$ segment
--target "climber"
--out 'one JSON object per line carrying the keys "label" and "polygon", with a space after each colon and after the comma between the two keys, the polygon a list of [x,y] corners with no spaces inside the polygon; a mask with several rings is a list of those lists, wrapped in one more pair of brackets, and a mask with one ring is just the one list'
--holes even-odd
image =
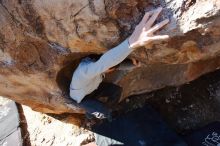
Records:
{"label": "climber", "polygon": [[70,97],[78,103],[78,105],[86,111],[87,115],[102,119],[105,118],[110,118],[111,114],[110,108],[106,107],[101,101],[97,99],[97,94],[102,93],[101,95],[108,97],[108,101],[112,101],[112,103],[117,103],[120,97],[121,90],[123,90],[119,86],[109,83],[101,83],[104,77],[104,74],[110,70],[113,67],[119,64],[133,51],[140,47],[148,44],[153,41],[164,40],[170,37],[167,35],[162,35],[154,36],[153,33],[165,26],[169,22],[169,18],[153,26],[154,23],[162,10],[161,7],[146,13],[145,14],[141,21],[136,27],[134,31],[130,37],[117,46],[111,49],[105,53],[97,60],[88,57],[83,59],[79,65],[76,69],[73,74],[72,79],[70,86]]}

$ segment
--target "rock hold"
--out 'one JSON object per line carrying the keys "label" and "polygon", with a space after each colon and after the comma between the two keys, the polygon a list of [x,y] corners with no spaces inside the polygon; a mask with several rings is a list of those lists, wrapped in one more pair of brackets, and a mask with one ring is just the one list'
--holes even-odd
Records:
{"label": "rock hold", "polygon": [[142,62],[142,66],[132,71],[119,71],[106,75],[106,81],[113,82],[123,87],[123,95],[122,100],[131,95],[140,94],[168,86],[180,85],[195,79],[208,72],[216,70],[220,67],[220,2],[217,0],[152,0],[148,1],[142,0],[83,0],[79,1],[75,0],[69,0],[61,1],[57,0],[31,1],[22,0],[18,1],[12,0],[11,1],[1,0],[0,5],[0,79],[1,95],[30,106],[35,110],[47,113],[84,113],[68,96],[68,89],[72,74],[80,59],[90,54],[101,54],[118,44],[129,36],[141,19],[145,12],[159,6],[163,6],[164,10],[158,21],[168,18],[172,21],[162,30],[157,34],[167,34],[171,36],[170,40],[166,42],[156,42],[149,47],[153,49],[147,50],[144,48],[134,52],[129,56]]}

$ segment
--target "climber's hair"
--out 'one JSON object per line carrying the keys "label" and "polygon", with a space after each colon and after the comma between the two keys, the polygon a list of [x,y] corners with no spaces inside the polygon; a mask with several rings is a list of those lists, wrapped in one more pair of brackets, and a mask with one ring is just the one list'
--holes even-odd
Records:
{"label": "climber's hair", "polygon": [[103,55],[99,54],[91,54],[86,57],[88,57],[92,59],[98,61],[96,60],[100,60],[98,59]]}
{"label": "climber's hair", "polygon": [[[88,57],[89,58],[90,58],[95,61],[98,61],[103,54],[90,54],[78,53],[80,54],[75,54],[73,58],[75,58],[73,62],[74,65],[71,67],[73,67],[73,71],[76,69],[82,60]],[[118,65],[115,66],[110,69],[114,69],[112,68],[116,69],[120,66]],[[123,61],[123,62],[127,61],[127,59]]]}

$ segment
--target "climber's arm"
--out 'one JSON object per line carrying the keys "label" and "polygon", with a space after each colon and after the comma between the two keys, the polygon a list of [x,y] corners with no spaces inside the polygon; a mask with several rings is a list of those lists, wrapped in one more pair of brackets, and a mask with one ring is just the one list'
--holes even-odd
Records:
{"label": "climber's arm", "polygon": [[166,25],[169,21],[168,19],[167,19],[152,27],[152,26],[162,10],[162,8],[158,8],[158,9],[146,13],[141,22],[136,26],[135,30],[130,37],[123,42],[119,45],[103,54],[97,62],[91,63],[86,67],[85,71],[88,75],[92,77],[105,72],[110,68],[115,66],[122,62],[131,52],[137,48],[145,45],[149,43],[150,42],[157,40],[163,40],[168,38],[168,36],[166,35],[153,36],[153,33],[161,28]]}
{"label": "climber's arm", "polygon": [[90,63],[87,67],[87,73],[90,75],[95,75],[100,74],[105,72],[112,67],[116,66],[117,65],[123,61],[133,50],[129,45],[128,40],[123,41],[121,44],[116,47],[111,49],[102,55],[99,60],[93,63]]}

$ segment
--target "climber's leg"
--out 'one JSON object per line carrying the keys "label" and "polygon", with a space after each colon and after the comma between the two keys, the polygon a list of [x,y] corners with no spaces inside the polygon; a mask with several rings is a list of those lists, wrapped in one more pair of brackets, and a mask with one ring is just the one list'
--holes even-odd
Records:
{"label": "climber's leg", "polygon": [[[83,99],[79,105],[81,108],[85,109],[88,118],[89,117],[95,117],[99,119],[103,119],[108,118],[110,121],[111,117],[111,111],[112,111],[109,107],[114,106],[112,105],[116,103],[120,100],[122,89],[122,88],[112,83],[102,82],[104,83],[101,83],[97,90],[88,95]],[[108,108],[107,106],[108,104]]]}

